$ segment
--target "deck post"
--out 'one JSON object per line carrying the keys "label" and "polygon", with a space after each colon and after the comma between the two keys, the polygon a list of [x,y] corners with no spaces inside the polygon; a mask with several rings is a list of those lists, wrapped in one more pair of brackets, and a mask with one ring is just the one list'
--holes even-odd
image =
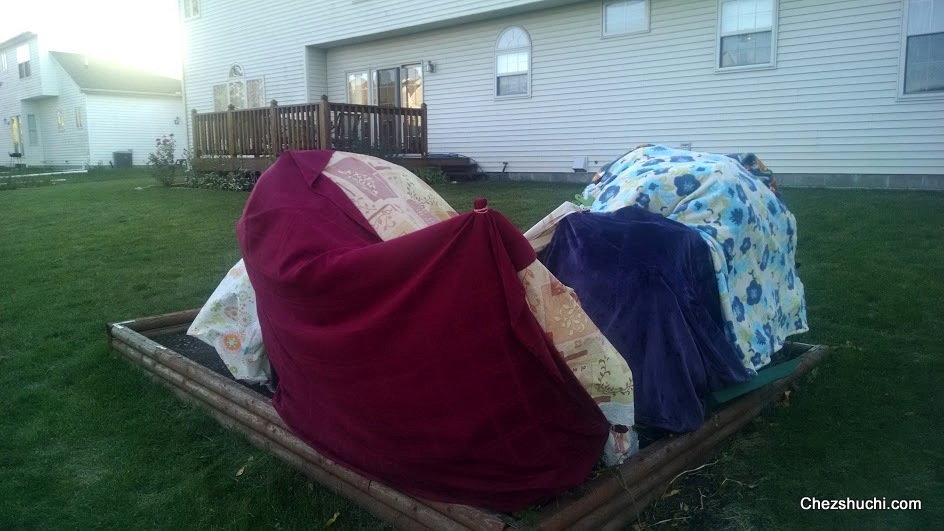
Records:
{"label": "deck post", "polygon": [[193,157],[199,157],[201,153],[201,147],[203,144],[201,140],[199,130],[197,124],[197,111],[194,107],[191,112],[192,142],[193,142],[192,149],[192,153]]}
{"label": "deck post", "polygon": [[226,116],[227,142],[227,146],[230,156],[235,158],[238,155],[236,143],[236,132],[234,114],[235,106],[229,103]]}
{"label": "deck post", "polygon": [[317,121],[319,141],[319,149],[332,149],[331,128],[331,119],[330,104],[327,95],[323,94],[321,97],[318,109]]}
{"label": "deck post", "polygon": [[274,157],[280,156],[280,148],[281,144],[279,132],[279,128],[278,107],[277,102],[274,98],[270,103],[269,112],[269,148],[270,154]]}
{"label": "deck post", "polygon": [[421,150],[422,158],[428,158],[428,135],[427,112],[427,105],[425,102],[421,104]]}

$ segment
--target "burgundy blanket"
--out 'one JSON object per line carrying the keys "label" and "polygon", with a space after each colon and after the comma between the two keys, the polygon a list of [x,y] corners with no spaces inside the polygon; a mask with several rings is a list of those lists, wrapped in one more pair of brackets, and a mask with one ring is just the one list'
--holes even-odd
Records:
{"label": "burgundy blanket", "polygon": [[607,421],[548,341],[526,305],[524,290],[516,274],[536,258],[525,238],[502,216],[494,211],[468,213],[384,243],[336,184],[320,174],[331,155],[331,151],[286,152],[259,180],[236,227],[240,246],[256,296],[265,347],[279,378],[274,407],[295,433],[318,451],[361,474],[423,498],[514,511],[553,496],[584,481],[601,452],[609,430]]}

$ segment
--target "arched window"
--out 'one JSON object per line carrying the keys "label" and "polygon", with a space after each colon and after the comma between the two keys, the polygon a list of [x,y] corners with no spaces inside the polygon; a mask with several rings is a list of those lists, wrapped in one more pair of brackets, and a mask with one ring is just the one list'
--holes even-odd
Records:
{"label": "arched window", "polygon": [[515,96],[530,96],[531,42],[527,32],[522,27],[511,27],[504,30],[499,36],[496,46],[496,97]]}
{"label": "arched window", "polygon": [[229,68],[227,82],[213,85],[214,95],[214,111],[226,111],[229,105],[233,105],[234,109],[256,108],[265,106],[263,78],[247,79],[243,68],[240,64],[234,64]]}

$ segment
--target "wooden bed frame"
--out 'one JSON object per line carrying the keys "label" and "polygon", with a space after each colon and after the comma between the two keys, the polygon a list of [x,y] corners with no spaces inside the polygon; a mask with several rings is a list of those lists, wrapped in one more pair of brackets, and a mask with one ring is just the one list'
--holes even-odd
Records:
{"label": "wooden bed frame", "polygon": [[743,427],[828,354],[829,349],[819,346],[795,344],[809,349],[800,356],[799,363],[791,374],[734,400],[712,414],[700,429],[691,433],[663,438],[651,444],[621,465],[605,471],[579,488],[540,508],[536,521],[520,522],[510,516],[468,506],[417,499],[378,482],[369,480],[324,457],[295,436],[279,417],[268,398],[191,360],[151,339],[156,336],[185,332],[197,314],[197,309],[109,324],[107,330],[113,348],[152,376],[166,384],[182,399],[203,407],[225,427],[242,434],[254,445],[275,455],[309,475],[312,479],[350,499],[374,515],[398,528],[417,529],[500,529],[529,528],[547,530],[576,529],[619,529],[635,520],[677,475],[703,462],[722,441]]}

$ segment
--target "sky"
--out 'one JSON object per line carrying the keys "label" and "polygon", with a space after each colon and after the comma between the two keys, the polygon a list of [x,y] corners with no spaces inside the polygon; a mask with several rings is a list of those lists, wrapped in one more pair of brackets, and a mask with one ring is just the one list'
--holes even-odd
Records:
{"label": "sky", "polygon": [[37,34],[48,50],[79,53],[179,78],[183,46],[183,32],[179,18],[177,0],[0,0],[3,23],[0,27],[0,43],[27,30]]}

